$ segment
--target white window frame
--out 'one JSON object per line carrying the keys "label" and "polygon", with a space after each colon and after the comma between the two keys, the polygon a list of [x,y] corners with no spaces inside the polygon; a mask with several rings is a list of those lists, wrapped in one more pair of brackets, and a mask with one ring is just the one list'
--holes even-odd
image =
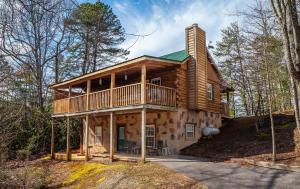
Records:
{"label": "white window frame", "polygon": [[[102,140],[103,138],[102,139],[103,134],[102,131],[103,133],[102,126],[95,126],[95,145],[102,145]],[[97,128],[100,128],[100,133],[97,133]],[[101,137],[100,138],[99,142],[97,141],[97,137]]]}
{"label": "white window frame", "polygon": [[[185,135],[187,139],[190,139],[195,137],[195,124],[191,123],[186,123],[185,128]],[[190,132],[192,136],[189,135]]]}
{"label": "white window frame", "polygon": [[215,100],[214,99],[214,85],[210,83],[208,83],[207,86],[207,91],[208,99],[211,101]]}
{"label": "white window frame", "polygon": [[150,83],[156,85],[161,85],[161,77],[159,77],[151,79]]}
{"label": "white window frame", "polygon": [[[155,135],[156,131],[154,123],[153,125],[146,125],[145,132],[146,147],[153,148],[156,146],[156,133]],[[148,131],[147,133],[147,129],[149,128],[153,129],[153,134],[150,135]],[[154,144],[150,145],[148,144],[148,142],[149,144],[148,139],[151,139],[152,137],[153,143]]]}

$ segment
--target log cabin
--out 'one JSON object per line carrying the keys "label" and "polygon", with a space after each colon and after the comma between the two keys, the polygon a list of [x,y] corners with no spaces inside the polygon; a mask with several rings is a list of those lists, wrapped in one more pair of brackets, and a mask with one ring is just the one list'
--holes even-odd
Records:
{"label": "log cabin", "polygon": [[[82,120],[80,147],[80,154],[84,155],[86,160],[98,154],[106,154],[112,162],[116,153],[122,152],[139,154],[141,161],[145,161],[146,155],[155,153],[162,154],[177,154],[182,149],[196,142],[201,138],[203,128],[210,126],[217,128],[222,127],[222,119],[229,116],[228,104],[221,101],[222,94],[227,94],[227,103],[231,89],[224,82],[217,67],[207,49],[205,33],[196,23],[185,29],[186,49],[158,57],[145,55],[126,61],[52,85],[54,99],[53,104],[53,119],[63,118],[67,120],[67,147],[66,154],[67,160],[71,160],[70,141],[70,119],[74,118]],[[52,125],[51,157],[55,158],[54,147],[54,125]]]}

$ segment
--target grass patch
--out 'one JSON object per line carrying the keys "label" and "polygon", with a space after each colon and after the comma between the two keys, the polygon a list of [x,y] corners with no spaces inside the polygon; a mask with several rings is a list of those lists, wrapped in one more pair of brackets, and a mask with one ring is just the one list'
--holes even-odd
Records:
{"label": "grass patch", "polygon": [[85,163],[83,164],[75,165],[73,168],[72,172],[68,177],[63,183],[63,185],[68,185],[81,179],[83,179],[87,177],[94,177],[102,173],[108,165],[106,165],[98,163]]}
{"label": "grass patch", "polygon": [[288,123],[280,125],[279,124],[279,128],[282,129],[287,129],[292,127],[296,124],[294,123]]}
{"label": "grass patch", "polygon": [[96,182],[97,184],[98,185],[105,181],[106,177],[103,177],[101,178]]}
{"label": "grass patch", "polygon": [[262,132],[261,132],[258,137],[259,137],[259,140],[269,140],[270,139],[270,135],[266,133]]}
{"label": "grass patch", "polygon": [[39,159],[39,160],[43,161],[47,161],[50,160],[50,156],[45,156]]}
{"label": "grass patch", "polygon": [[67,169],[71,170],[71,174],[69,174],[67,178],[63,181],[63,186],[68,186],[72,185],[72,188],[88,188],[87,183],[93,183],[97,185],[101,185],[106,179],[106,177],[102,175],[107,171],[113,171],[115,172],[124,171],[128,169],[128,165],[123,163],[117,163],[109,165],[107,165],[99,163],[75,163],[71,164],[68,164],[63,167]]}

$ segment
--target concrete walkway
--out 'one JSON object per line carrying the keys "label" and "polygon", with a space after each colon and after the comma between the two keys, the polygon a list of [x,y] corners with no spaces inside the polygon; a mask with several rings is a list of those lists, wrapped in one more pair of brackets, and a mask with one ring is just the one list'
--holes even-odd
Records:
{"label": "concrete walkway", "polygon": [[208,162],[203,159],[198,159],[193,157],[183,156],[169,156],[171,157],[159,158],[151,158],[150,161],[158,163],[171,169],[184,174],[206,185],[211,189],[217,188],[218,189],[226,188],[227,189],[255,188],[256,189],[260,188],[267,189],[271,188],[286,189],[300,189],[300,173],[259,167],[254,166],[252,167],[242,167],[236,164],[226,163],[216,163]]}

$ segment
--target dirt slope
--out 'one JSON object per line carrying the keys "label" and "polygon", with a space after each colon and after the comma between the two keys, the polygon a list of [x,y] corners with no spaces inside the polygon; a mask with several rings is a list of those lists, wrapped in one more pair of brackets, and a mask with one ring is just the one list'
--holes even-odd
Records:
{"label": "dirt slope", "polygon": [[[221,132],[219,135],[208,138],[201,138],[198,143],[192,145],[182,150],[181,153],[185,155],[190,155],[209,158],[215,161],[224,161],[229,160],[232,158],[243,158],[265,160],[271,160],[271,155],[272,151],[271,144],[271,133],[268,115],[264,119],[264,123],[262,127],[260,127],[260,134],[257,134],[255,127],[255,118],[253,117],[236,118],[230,121],[225,127],[221,128]],[[277,145],[276,145],[279,161],[292,164],[300,164],[300,145],[299,134],[296,128],[293,115],[287,113],[285,114],[274,114],[275,128]]]}

